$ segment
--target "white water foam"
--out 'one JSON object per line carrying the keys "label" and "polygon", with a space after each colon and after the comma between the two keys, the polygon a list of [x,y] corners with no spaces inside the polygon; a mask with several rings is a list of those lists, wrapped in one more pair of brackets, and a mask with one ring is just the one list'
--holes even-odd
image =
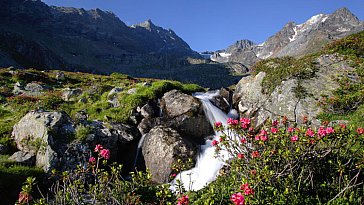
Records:
{"label": "white water foam", "polygon": [[[224,162],[215,157],[215,148],[211,144],[212,140],[206,140],[205,145],[202,145],[201,148],[200,155],[198,156],[196,164],[194,168],[179,173],[171,183],[171,190],[176,191],[177,180],[180,180],[186,190],[197,190],[201,189],[209,183],[215,180],[218,174],[220,169],[224,166]],[[216,122],[221,122],[225,127],[228,117],[225,113],[211,103],[209,100],[218,95],[219,95],[219,91],[216,92],[201,93],[197,93],[193,96],[200,99],[203,105],[204,111],[208,119],[212,126]],[[221,133],[215,132],[214,140],[218,140]],[[223,155],[228,156],[228,153],[222,153]]]}

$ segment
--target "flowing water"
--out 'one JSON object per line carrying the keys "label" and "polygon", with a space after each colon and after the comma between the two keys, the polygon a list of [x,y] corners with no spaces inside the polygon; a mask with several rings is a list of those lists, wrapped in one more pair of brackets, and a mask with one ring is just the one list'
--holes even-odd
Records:
{"label": "flowing water", "polygon": [[[201,146],[201,149],[194,168],[179,173],[171,183],[171,190],[176,191],[176,180],[179,179],[183,185],[186,190],[198,190],[202,188],[209,183],[215,180],[218,174],[220,169],[224,166],[224,162],[215,157],[215,148],[211,145],[212,140],[217,140],[219,139],[220,132],[215,132],[214,138],[211,140],[206,140],[205,144]],[[225,127],[228,117],[229,119],[228,115],[212,104],[209,100],[216,96],[220,94],[217,90],[216,92],[200,93],[196,93],[194,96],[202,102],[205,114],[212,126],[216,122],[221,122]]]}

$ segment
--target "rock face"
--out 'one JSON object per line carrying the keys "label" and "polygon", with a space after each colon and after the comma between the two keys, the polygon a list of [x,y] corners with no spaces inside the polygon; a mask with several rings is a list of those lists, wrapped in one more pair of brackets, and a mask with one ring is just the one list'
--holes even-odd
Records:
{"label": "rock face", "polygon": [[364,22],[361,21],[346,8],[340,8],[332,14],[319,14],[312,17],[302,24],[297,24],[293,22],[287,23],[281,30],[261,44],[257,45],[247,40],[239,41],[225,50],[219,51],[218,53],[224,53],[224,56],[215,57],[216,53],[211,57],[212,60],[220,62],[238,62],[243,64],[248,67],[252,66],[256,61],[272,57],[293,56],[298,57],[317,52],[326,44],[333,40],[341,38],[360,31],[364,30]]}
{"label": "rock face", "polygon": [[161,126],[157,126],[150,131],[145,137],[145,140],[143,144],[143,154],[146,164],[147,168],[151,171],[152,176],[152,180],[158,183],[165,183],[169,181],[170,174],[172,173],[172,165],[176,163],[178,159],[184,159],[193,158],[196,153],[195,149],[187,142],[181,138],[177,131],[170,128],[166,128]]}
{"label": "rock face", "polygon": [[[1,1],[0,5],[2,9],[0,16],[0,31],[1,46],[0,53],[4,53],[3,57],[8,59],[0,62],[5,63],[16,62],[24,67],[46,68],[50,69],[87,70],[91,68],[93,72],[111,72],[122,69],[148,65],[156,65],[162,67],[173,59],[189,56],[199,58],[198,53],[194,52],[183,40],[172,31],[156,26],[149,20],[133,26],[128,26],[112,13],[103,11],[99,9],[88,10],[65,7],[48,6],[40,1],[15,0],[13,1]],[[30,35],[23,35],[26,31]],[[13,56],[20,56],[20,60]]]}
{"label": "rock face", "polygon": [[32,111],[23,117],[14,127],[12,134],[13,138],[17,144],[17,148],[24,153],[28,153],[29,155],[36,156],[36,166],[43,168],[44,171],[48,171],[53,168],[57,167],[59,155],[63,155],[67,148],[66,144],[67,144],[69,136],[74,132],[74,129],[68,116],[68,115],[62,112],[54,112]]}
{"label": "rock face", "polygon": [[261,124],[268,118],[273,118],[279,116],[286,116],[291,122],[303,123],[303,116],[307,116],[309,120],[313,122],[314,126],[320,124],[316,117],[322,110],[318,105],[318,103],[322,98],[322,96],[332,96],[332,91],[339,87],[335,78],[339,75],[347,75],[353,71],[354,69],[350,66],[348,61],[343,60],[340,56],[332,54],[333,55],[322,55],[316,59],[316,65],[318,70],[313,78],[304,80],[301,84],[307,93],[304,97],[299,98],[295,95],[294,90],[297,87],[298,83],[297,79],[292,78],[282,82],[271,94],[263,94],[261,84],[265,76],[264,71],[254,76],[244,77],[238,84],[234,93],[234,104],[238,106],[240,114],[244,116],[252,117],[257,125]]}

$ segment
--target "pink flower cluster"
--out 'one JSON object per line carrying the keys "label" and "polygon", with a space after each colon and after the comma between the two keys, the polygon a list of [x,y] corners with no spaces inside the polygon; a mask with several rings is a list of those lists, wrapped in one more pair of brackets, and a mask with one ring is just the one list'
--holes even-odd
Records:
{"label": "pink flower cluster", "polygon": [[243,195],[241,195],[243,194],[239,192],[234,194],[233,194],[230,199],[235,205],[245,205],[245,199]]}
{"label": "pink flower cluster", "polygon": [[249,184],[247,183],[243,184],[240,186],[240,189],[244,191],[244,195],[254,195],[254,189],[249,187]]}
{"label": "pink flower cluster", "polygon": [[319,137],[323,137],[327,135],[331,134],[335,132],[335,130],[331,127],[323,128],[325,127],[320,127],[317,132],[317,133]]}
{"label": "pink flower cluster", "polygon": [[260,157],[260,153],[257,151],[253,151],[251,155],[252,155],[252,158],[256,158]]}
{"label": "pink flower cluster", "polygon": [[213,140],[211,144],[213,145],[211,146],[215,146],[219,144],[219,141],[215,140]]}
{"label": "pink flower cluster", "polygon": [[214,124],[215,128],[221,128],[222,126],[222,122],[215,122]]}
{"label": "pink flower cluster", "polygon": [[89,163],[94,164],[96,162],[96,158],[94,157],[90,157],[89,159]]}
{"label": "pink flower cluster", "polygon": [[357,131],[356,129],[358,135],[360,135],[364,134],[364,129],[360,127],[358,129],[357,127]]}
{"label": "pink flower cluster", "polygon": [[241,125],[241,126],[243,129],[247,129],[250,125],[251,122],[249,118],[242,118],[240,119]]}
{"label": "pink flower cluster", "polygon": [[228,118],[227,123],[229,125],[234,126],[238,125],[239,121],[237,120],[231,119],[233,118]]}
{"label": "pink flower cluster", "polygon": [[255,140],[262,140],[263,142],[268,140],[268,132],[266,130],[262,129],[260,133],[258,134],[260,135],[255,136]]}
{"label": "pink flower cluster", "polygon": [[238,153],[238,158],[240,159],[244,159],[245,158],[244,154],[240,153]]}
{"label": "pink flower cluster", "polygon": [[188,195],[182,195],[182,197],[178,198],[178,204],[176,205],[188,205],[189,201]]}
{"label": "pink flower cluster", "polygon": [[[99,153],[99,155],[105,159],[109,159],[110,157],[110,153],[109,149],[104,149],[102,145],[98,144],[95,147],[94,151]],[[92,159],[92,156],[89,160],[91,163]]]}
{"label": "pink flower cluster", "polygon": [[288,129],[287,127],[287,131],[290,133],[292,133],[295,129],[293,127],[289,127]]}
{"label": "pink flower cluster", "polygon": [[295,135],[291,137],[291,141],[294,142],[298,141],[298,137],[299,136]]}
{"label": "pink flower cluster", "polygon": [[315,132],[309,128],[306,132],[306,134],[305,132],[306,136],[313,137],[315,134]]}

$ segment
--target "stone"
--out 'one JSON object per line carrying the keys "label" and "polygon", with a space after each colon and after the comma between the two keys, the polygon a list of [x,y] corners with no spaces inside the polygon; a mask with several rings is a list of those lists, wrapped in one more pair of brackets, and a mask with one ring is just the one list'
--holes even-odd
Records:
{"label": "stone", "polygon": [[[163,120],[161,117],[157,117],[159,118],[146,118],[142,119],[140,123],[138,124],[138,128],[139,132],[143,135],[148,133],[152,128],[158,126],[158,125],[162,125]],[[163,124],[166,126],[168,126],[168,124],[164,123]]]}
{"label": "stone", "polygon": [[19,95],[25,92],[24,87],[20,82],[16,82],[14,85],[13,92],[13,94],[18,95]]}
{"label": "stone", "polygon": [[189,142],[185,140],[179,135],[177,131],[171,128],[161,127],[163,126],[157,126],[152,129],[146,136],[142,147],[142,151],[146,165],[146,166],[150,171],[152,175],[152,180],[157,183],[167,183],[172,172],[172,166],[176,163],[178,159],[186,160],[189,158],[195,158],[196,151]]}
{"label": "stone", "polygon": [[18,151],[19,152],[15,152],[11,157],[10,155],[9,159],[15,161],[24,165],[30,166],[34,166],[35,164],[35,155],[28,152]]}
{"label": "stone", "polygon": [[64,72],[60,71],[56,72],[56,77],[55,75],[56,80],[61,81],[65,80],[65,76]]}
{"label": "stone", "polygon": [[54,168],[58,168],[60,158],[67,149],[67,143],[72,133],[74,133],[74,129],[72,125],[70,117],[66,113],[62,112],[31,111],[24,116],[13,128],[12,137],[16,143],[19,150],[25,153],[28,153],[33,156],[36,156],[36,166],[41,168],[46,172],[47,172]]}
{"label": "stone", "polygon": [[65,101],[72,101],[76,100],[76,98],[80,96],[83,92],[80,88],[76,88],[72,89],[70,88],[66,88],[65,90],[64,88],[62,95],[62,99]]}
{"label": "stone", "polygon": [[114,108],[115,107],[119,107],[120,105],[119,101],[117,97],[117,94],[123,91],[123,88],[119,87],[116,87],[112,89],[108,94],[107,99],[108,97],[108,102],[112,104]]}
{"label": "stone", "polygon": [[164,94],[162,98],[162,102],[161,103],[165,109],[164,110],[166,114],[170,117],[176,117],[181,115],[184,114],[197,112],[201,107],[201,103],[195,98],[189,95],[181,93],[181,92],[176,90],[172,90]]}
{"label": "stone", "polygon": [[127,93],[130,94],[135,94],[137,92],[137,88],[132,88],[128,90]]}
{"label": "stone", "polygon": [[211,125],[206,118],[204,114],[203,108],[201,102],[197,99],[189,95],[181,93],[181,92],[176,90],[172,90],[164,94],[161,100],[160,104],[163,111],[163,124],[177,130],[182,137],[187,139],[192,142],[199,143],[204,143],[204,138],[214,133],[213,129]]}
{"label": "stone", "polygon": [[136,111],[139,111],[142,117],[146,118],[150,118],[157,117],[160,112],[160,109],[155,102],[149,101],[151,102],[149,102],[144,105],[139,109]]}

